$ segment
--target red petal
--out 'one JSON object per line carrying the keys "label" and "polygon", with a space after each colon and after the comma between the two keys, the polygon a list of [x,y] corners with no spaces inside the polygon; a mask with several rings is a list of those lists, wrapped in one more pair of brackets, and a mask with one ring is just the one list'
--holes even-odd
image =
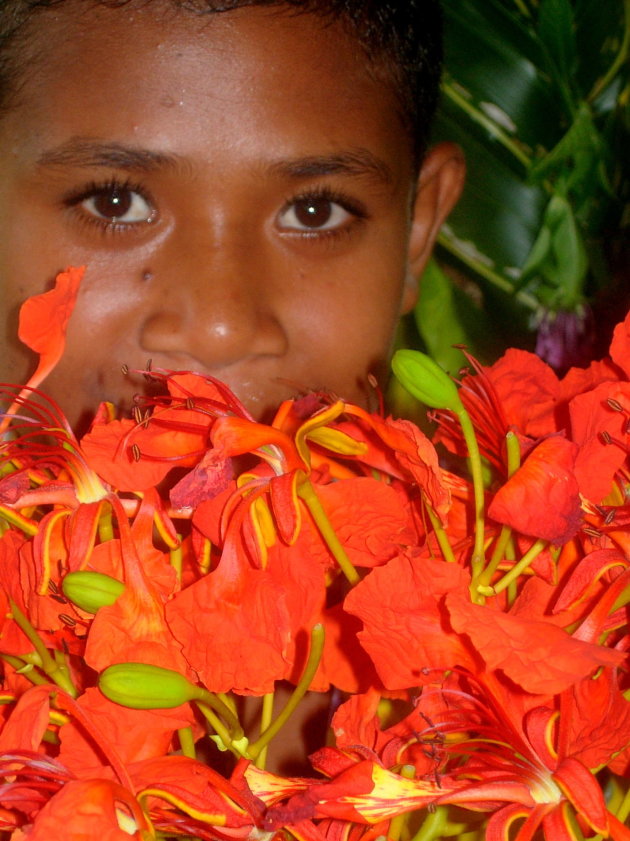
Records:
{"label": "red petal", "polygon": [[614,665],[625,659],[622,653],[573,639],[567,632],[545,621],[529,619],[500,612],[486,606],[472,604],[468,598],[453,592],[445,598],[454,630],[469,636],[475,649],[483,658],[490,669],[499,669],[528,692],[542,694],[554,694],[563,691],[579,680],[589,675],[600,665]]}
{"label": "red petal", "polygon": [[458,566],[428,557],[411,558],[401,555],[383,566],[375,568],[346,596],[345,609],[363,620],[364,628],[359,634],[362,645],[369,654],[384,685],[389,689],[402,689],[421,683],[425,669],[449,669],[456,665],[474,669],[474,661],[461,638],[451,630],[443,599],[445,593],[468,591],[469,576]]}
{"label": "red petal", "polygon": [[624,321],[617,325],[614,330],[613,337],[610,348],[610,355],[614,363],[618,365],[630,379],[630,314],[629,312]]}
{"label": "red petal", "polygon": [[608,814],[602,790],[598,781],[584,765],[573,757],[567,757],[552,776],[576,810],[596,832],[608,838]]}
{"label": "red petal", "polygon": [[21,306],[18,333],[20,340],[41,356],[36,371],[29,381],[31,387],[37,386],[54,367],[62,356],[65,346],[66,329],[77,298],[80,283],[84,273],[84,268],[69,268],[57,276],[54,288],[45,293],[31,297]]}
{"label": "red petal", "polygon": [[496,494],[488,509],[489,517],[526,535],[547,540],[557,545],[564,544],[577,534],[581,520],[581,511],[579,489],[573,470],[578,449],[576,445],[557,435],[541,442],[528,456],[524,463]]}

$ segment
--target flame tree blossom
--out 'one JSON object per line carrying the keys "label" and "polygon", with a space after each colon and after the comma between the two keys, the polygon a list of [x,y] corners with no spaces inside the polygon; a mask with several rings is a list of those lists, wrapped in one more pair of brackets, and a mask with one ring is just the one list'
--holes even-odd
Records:
{"label": "flame tree blossom", "polygon": [[[151,395],[138,395],[132,415],[116,417],[112,405],[101,404],[87,433],[78,438],[45,392],[45,377],[59,359],[83,271],[68,268],[49,292],[24,303],[18,334],[41,360],[27,384],[2,384],[0,463],[0,838],[4,841],[127,839],[355,841],[421,841],[454,837],[464,841],[630,839],[630,680],[628,676],[630,573],[629,437],[630,433],[630,316],[616,328],[608,357],[560,378],[535,356],[515,349],[487,368],[472,360],[458,383],[413,350],[394,358],[394,369],[405,386],[431,406],[435,427],[431,439],[410,422],[369,412],[323,392],[283,402],[270,424],[257,423],[222,382],[191,372],[145,370]],[[307,693],[331,693],[331,725],[307,763],[296,744],[297,775],[284,775],[274,752],[287,721],[299,711]]]}

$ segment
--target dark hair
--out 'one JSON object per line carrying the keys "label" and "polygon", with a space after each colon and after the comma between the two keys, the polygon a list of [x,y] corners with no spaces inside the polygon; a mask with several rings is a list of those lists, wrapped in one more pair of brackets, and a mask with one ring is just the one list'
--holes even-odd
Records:
{"label": "dark hair", "polygon": [[[297,13],[311,13],[333,23],[338,21],[361,46],[373,68],[390,82],[400,103],[402,120],[411,138],[416,164],[420,161],[426,148],[430,126],[437,102],[442,58],[441,14],[438,0],[168,0],[173,6],[200,14],[229,11],[248,6],[275,6],[293,10]],[[42,10],[60,5],[68,0],[0,0],[0,112],[10,106],[11,96],[19,87],[19,81],[25,70],[21,48],[28,39],[28,24]],[[137,3],[147,5],[155,0],[74,0],[85,5],[102,6],[114,8]]]}

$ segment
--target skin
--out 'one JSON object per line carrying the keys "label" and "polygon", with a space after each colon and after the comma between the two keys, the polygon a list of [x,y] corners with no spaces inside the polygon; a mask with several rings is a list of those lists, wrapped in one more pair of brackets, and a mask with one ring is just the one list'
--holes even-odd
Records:
{"label": "skin", "polygon": [[36,362],[15,338],[18,308],[25,298],[49,288],[57,272],[72,264],[88,266],[70,326],[65,357],[44,385],[76,426],[104,399],[128,406],[143,378],[121,375],[121,364],[197,370],[225,380],[257,418],[265,418],[282,399],[308,389],[326,389],[368,406],[367,372],[381,372],[389,355],[396,322],[416,301],[416,283],[440,225],[459,195],[464,168],[458,149],[446,143],[429,152],[416,185],[409,146],[391,89],[368,73],[362,52],[336,27],[323,28],[318,18],[253,8],[202,18],[153,3],[143,8],[78,9],[71,2],[37,17],[30,44],[34,57],[13,108],[0,120],[0,280],[6,328],[0,378],[24,383]]}
{"label": "skin", "polygon": [[[23,299],[51,287],[56,274],[70,264],[88,267],[68,332],[66,354],[44,386],[79,430],[102,399],[124,406],[146,386],[142,377],[123,377],[120,365],[196,370],[225,380],[257,418],[267,418],[280,401],[301,391],[326,389],[365,406],[370,402],[367,372],[384,372],[397,321],[416,302],[417,278],[430,254],[438,228],[460,193],[464,167],[458,148],[444,143],[428,153],[418,179],[393,92],[366,69],[363,52],[336,27],[323,27],[317,18],[252,8],[200,18],[155,1],[141,8],[87,9],[69,2],[37,16],[24,62],[28,69],[14,106],[0,121],[0,300],[5,320],[0,380],[25,383],[37,362],[17,340],[17,315]],[[296,745],[318,736],[328,714],[328,699],[313,694],[274,743],[271,769],[296,771]]]}

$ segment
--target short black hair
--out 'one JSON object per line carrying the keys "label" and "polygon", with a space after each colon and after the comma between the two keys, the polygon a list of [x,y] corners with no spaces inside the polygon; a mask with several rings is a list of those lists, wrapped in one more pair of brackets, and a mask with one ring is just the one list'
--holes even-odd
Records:
{"label": "short black hair", "polygon": [[[360,44],[369,63],[389,80],[399,101],[403,123],[410,136],[415,163],[419,165],[428,144],[430,126],[437,103],[442,59],[442,23],[439,0],[168,0],[173,7],[199,14],[226,12],[253,6],[282,7],[298,14],[310,13],[332,23],[339,22],[350,36]],[[28,24],[43,10],[62,5],[69,0],[0,0],[0,112],[10,106],[11,96],[19,86],[20,77],[27,71],[20,47],[28,40]],[[73,0],[79,4],[114,8],[138,4],[149,5],[156,0]]]}

